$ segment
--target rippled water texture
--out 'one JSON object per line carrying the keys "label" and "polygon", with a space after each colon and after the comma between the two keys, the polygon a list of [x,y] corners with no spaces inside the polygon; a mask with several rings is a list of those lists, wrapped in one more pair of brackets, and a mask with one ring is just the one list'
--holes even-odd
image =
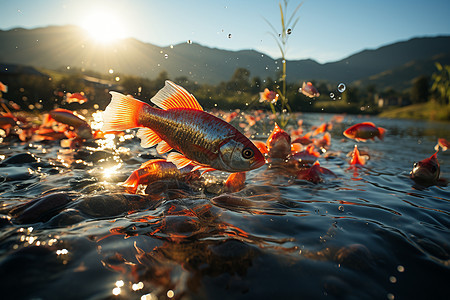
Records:
{"label": "rippled water texture", "polygon": [[[446,185],[423,187],[416,185],[408,176],[414,162],[431,156],[438,137],[450,138],[450,124],[347,116],[342,123],[333,126],[328,160],[323,154],[319,159],[321,165],[338,175],[317,184],[295,179],[289,169],[281,165],[266,165],[247,174],[246,188],[229,196],[220,192],[227,175],[220,172],[208,173],[199,181],[190,184],[171,180],[156,182],[135,194],[127,194],[117,183],[122,182],[142,163],[156,155],[155,149],[142,149],[133,134],[107,141],[88,142],[77,151],[60,147],[59,141],[26,144],[5,139],[0,146],[3,161],[0,167],[0,227],[0,291],[3,299],[250,299],[448,299],[450,236],[449,200],[450,194]],[[347,154],[356,144],[341,134],[348,126],[367,120],[388,129],[384,140],[357,144],[358,148],[369,153],[370,159],[364,167],[349,169]],[[306,114],[301,116],[305,127],[319,124],[330,119],[331,115]],[[438,153],[442,178],[449,178],[450,151]],[[256,139],[264,141],[273,126],[260,129]]]}

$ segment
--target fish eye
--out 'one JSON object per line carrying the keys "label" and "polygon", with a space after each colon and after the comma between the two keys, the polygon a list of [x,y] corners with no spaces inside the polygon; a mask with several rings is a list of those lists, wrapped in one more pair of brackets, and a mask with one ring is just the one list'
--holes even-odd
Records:
{"label": "fish eye", "polygon": [[253,150],[249,148],[246,148],[242,150],[242,155],[245,159],[249,159],[254,156],[254,152]]}

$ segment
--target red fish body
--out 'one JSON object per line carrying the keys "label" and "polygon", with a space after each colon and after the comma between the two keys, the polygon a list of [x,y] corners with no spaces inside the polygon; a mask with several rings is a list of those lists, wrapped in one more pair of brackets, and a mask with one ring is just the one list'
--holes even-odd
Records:
{"label": "red fish body", "polygon": [[189,165],[180,169],[178,169],[172,162],[168,162],[164,159],[154,159],[147,162],[143,164],[129,176],[127,180],[121,184],[123,186],[130,190],[130,192],[135,193],[137,189],[139,184],[148,184],[157,180],[172,179],[182,180],[183,179],[191,179],[199,177],[198,171],[196,172],[191,172],[195,166]]}
{"label": "red fish body", "polygon": [[266,143],[269,157],[274,158],[280,158],[284,159],[290,155],[291,151],[291,139],[288,133],[287,133],[282,129],[275,123],[275,126],[268,139]]}
{"label": "red fish body", "polygon": [[0,92],[7,93],[8,89],[8,87],[4,84],[1,82],[0,83]]}
{"label": "red fish body", "polygon": [[238,173],[233,173],[229,175],[229,176],[225,182],[225,188],[226,192],[237,192],[241,190],[245,187],[246,173],[244,172],[236,172]]}
{"label": "red fish body", "polygon": [[430,157],[420,161],[414,164],[413,169],[410,174],[410,177],[415,181],[420,184],[430,185],[434,184],[438,181],[440,173],[440,167],[439,163],[437,159],[437,152]]}
{"label": "red fish body", "polygon": [[165,86],[150,100],[163,109],[155,108],[146,103],[135,99],[131,96],[126,96],[116,92],[111,92],[112,96],[111,102],[105,110],[103,115],[104,123],[102,130],[106,132],[139,128],[137,135],[141,140],[141,146],[150,147],[158,144],[157,150],[160,154],[165,153],[173,149],[179,152],[168,153],[167,160],[174,163],[179,169],[191,163],[196,165],[194,169],[217,170],[232,172],[246,171],[258,168],[265,163],[264,157],[253,143],[235,128],[223,120],[203,111],[196,99],[183,88],[167,80]]}
{"label": "red fish body", "polygon": [[317,161],[309,168],[300,170],[297,174],[297,179],[306,180],[314,183],[318,183],[322,181],[323,181],[323,175],[326,175],[335,177],[336,175],[331,171],[325,168],[321,167],[318,161]]}
{"label": "red fish body", "polygon": [[385,133],[385,129],[380,127],[375,126],[375,124],[371,122],[362,122],[364,123],[359,123],[352,126],[347,129],[342,134],[348,138],[353,139],[357,141],[365,141],[368,139],[372,139],[373,141],[375,137],[378,137],[381,141],[383,138]]}

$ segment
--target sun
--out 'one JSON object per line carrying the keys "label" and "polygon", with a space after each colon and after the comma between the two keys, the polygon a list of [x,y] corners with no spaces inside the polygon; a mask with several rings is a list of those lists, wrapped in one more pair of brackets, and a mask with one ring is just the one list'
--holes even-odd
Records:
{"label": "sun", "polygon": [[125,29],[122,23],[118,17],[113,12],[103,11],[97,11],[89,14],[84,19],[80,25],[85,29],[94,40],[100,43],[110,43],[125,37]]}

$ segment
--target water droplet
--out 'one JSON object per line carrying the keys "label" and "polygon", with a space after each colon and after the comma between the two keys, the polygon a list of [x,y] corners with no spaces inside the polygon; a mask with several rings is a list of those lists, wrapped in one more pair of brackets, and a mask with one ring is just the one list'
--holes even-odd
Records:
{"label": "water droplet", "polygon": [[286,62],[286,60],[283,59],[282,62],[284,65]]}
{"label": "water droplet", "polygon": [[398,265],[397,268],[398,272],[404,272],[405,270],[404,266],[400,265]]}
{"label": "water droplet", "polygon": [[389,280],[391,283],[396,283],[397,282],[397,278],[395,276],[391,276],[390,275]]}
{"label": "water droplet", "polygon": [[228,38],[231,38],[232,36],[232,34],[230,32],[228,35]]}
{"label": "water droplet", "polygon": [[288,35],[292,33],[292,29],[290,28],[289,27],[286,31],[286,32]]}
{"label": "water droplet", "polygon": [[173,49],[175,47],[172,45],[170,45],[170,48]]}
{"label": "water droplet", "polygon": [[343,212],[344,211],[344,207],[342,205],[338,207],[338,210]]}
{"label": "water droplet", "polygon": [[168,59],[168,54],[164,54],[164,58],[167,59]]}
{"label": "water droplet", "polygon": [[334,93],[331,92],[329,95],[330,95],[330,98],[335,99],[335,97]]}
{"label": "water droplet", "polygon": [[302,88],[299,88],[298,91],[300,94],[302,92]]}
{"label": "water droplet", "polygon": [[337,88],[340,93],[343,93],[346,89],[346,85],[343,83],[339,83]]}
{"label": "water droplet", "polygon": [[188,45],[189,44],[192,44],[192,40],[187,40]]}

